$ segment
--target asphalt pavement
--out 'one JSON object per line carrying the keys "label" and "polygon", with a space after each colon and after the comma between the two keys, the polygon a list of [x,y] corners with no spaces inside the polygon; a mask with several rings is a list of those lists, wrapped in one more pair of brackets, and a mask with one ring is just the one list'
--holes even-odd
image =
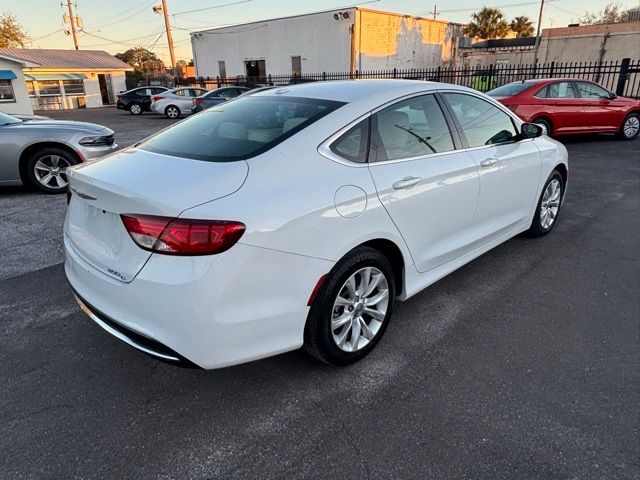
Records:
{"label": "asphalt pavement", "polygon": [[[39,195],[20,188],[0,189],[0,385],[0,478],[73,479],[241,479],[302,478],[389,479],[640,479],[640,337],[640,141],[620,142],[601,136],[567,141],[571,165],[568,197],[553,233],[541,239],[514,238],[400,305],[378,348],[362,362],[347,368],[330,368],[294,352],[240,366],[212,371],[190,370],[163,364],[143,355],[100,330],[75,306],[64,276],[60,240],[65,198]],[[141,121],[166,126],[164,119],[150,117]],[[132,121],[128,114],[122,114],[123,126]]]}

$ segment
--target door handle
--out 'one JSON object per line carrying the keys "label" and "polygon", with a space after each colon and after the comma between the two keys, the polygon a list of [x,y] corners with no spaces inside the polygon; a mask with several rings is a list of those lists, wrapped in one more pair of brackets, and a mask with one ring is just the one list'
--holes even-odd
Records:
{"label": "door handle", "polygon": [[489,167],[495,165],[498,161],[498,159],[494,157],[492,157],[481,161],[480,164],[481,167]]}
{"label": "door handle", "polygon": [[400,189],[409,188],[421,182],[423,178],[419,177],[406,177],[392,184],[393,188],[397,190]]}

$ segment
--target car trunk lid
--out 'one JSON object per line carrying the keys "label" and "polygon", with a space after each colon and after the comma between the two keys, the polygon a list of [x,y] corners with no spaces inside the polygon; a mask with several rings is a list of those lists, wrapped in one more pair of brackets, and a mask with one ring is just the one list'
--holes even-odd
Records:
{"label": "car trunk lid", "polygon": [[232,194],[241,187],[248,173],[248,166],[245,161],[225,162],[209,162],[179,158],[133,149],[128,149],[101,160],[84,164],[69,171],[69,184],[72,194],[65,224],[65,232],[72,248],[83,260],[106,275],[124,282],[131,282],[152,254],[136,245],[125,228],[120,215],[125,214],[155,215],[175,218],[188,208]]}

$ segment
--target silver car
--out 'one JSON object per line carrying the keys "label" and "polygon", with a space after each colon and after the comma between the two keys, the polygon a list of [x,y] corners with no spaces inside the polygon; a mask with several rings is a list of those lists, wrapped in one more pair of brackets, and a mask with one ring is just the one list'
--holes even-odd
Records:
{"label": "silver car", "polygon": [[101,125],[81,122],[46,119],[18,118],[0,112],[0,186],[25,184],[34,186],[46,193],[61,193],[66,191],[68,181],[65,168],[78,163],[103,156],[117,149],[113,130]]}

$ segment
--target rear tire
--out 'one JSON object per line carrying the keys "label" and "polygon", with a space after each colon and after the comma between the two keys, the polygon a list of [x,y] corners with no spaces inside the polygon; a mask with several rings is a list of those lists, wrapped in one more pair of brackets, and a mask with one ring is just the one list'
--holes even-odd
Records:
{"label": "rear tire", "polygon": [[640,132],[640,114],[633,112],[626,116],[623,122],[617,135],[618,138],[622,140],[632,140],[636,138]]}
{"label": "rear tire", "polygon": [[550,121],[545,118],[541,118],[533,121],[532,123],[543,125],[546,128],[548,136],[552,136],[552,125]]}
{"label": "rear tire", "polygon": [[527,234],[532,237],[538,237],[546,235],[551,231],[557,222],[557,218],[560,212],[564,191],[564,184],[562,176],[557,170],[554,170],[549,177],[543,189],[536,207],[532,222]]}
{"label": "rear tire", "polygon": [[143,113],[143,110],[141,105],[136,103],[134,103],[129,106],[129,112],[133,115],[139,115]]}
{"label": "rear tire", "polygon": [[27,160],[26,167],[26,173],[29,183],[37,188],[41,191],[48,194],[57,194],[66,192],[68,184],[68,180],[65,169],[80,162],[71,152],[58,148],[44,148],[37,151]]}
{"label": "rear tire", "polygon": [[305,327],[304,342],[305,351],[320,361],[330,365],[339,366],[349,365],[362,359],[375,347],[382,337],[392,315],[395,301],[395,285],[393,269],[388,259],[377,250],[367,247],[358,247],[337,263],[325,279],[311,306]]}
{"label": "rear tire", "polygon": [[164,112],[166,117],[170,119],[175,119],[179,118],[181,114],[180,110],[177,106],[173,105],[170,105],[166,107]]}

